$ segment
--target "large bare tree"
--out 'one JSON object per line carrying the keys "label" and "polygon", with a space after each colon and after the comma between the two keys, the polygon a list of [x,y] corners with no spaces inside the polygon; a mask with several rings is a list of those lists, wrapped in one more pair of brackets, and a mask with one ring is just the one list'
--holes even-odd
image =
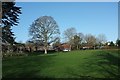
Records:
{"label": "large bare tree", "polygon": [[47,54],[48,44],[49,44],[57,40],[60,33],[59,30],[59,28],[55,20],[50,16],[43,16],[41,17],[40,17],[34,21],[30,27],[29,32],[29,33],[32,37],[32,39],[37,40],[43,41],[44,45],[45,54]]}

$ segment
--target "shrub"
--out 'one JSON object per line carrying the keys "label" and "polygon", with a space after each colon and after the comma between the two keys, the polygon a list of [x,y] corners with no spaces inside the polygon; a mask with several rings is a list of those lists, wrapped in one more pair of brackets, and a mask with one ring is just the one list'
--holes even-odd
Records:
{"label": "shrub", "polygon": [[7,57],[18,56],[28,56],[28,54],[24,53],[2,53],[3,57]]}

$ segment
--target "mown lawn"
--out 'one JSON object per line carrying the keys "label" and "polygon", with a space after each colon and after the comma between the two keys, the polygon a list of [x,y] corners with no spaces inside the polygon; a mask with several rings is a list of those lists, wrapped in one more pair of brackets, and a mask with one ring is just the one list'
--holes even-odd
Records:
{"label": "mown lawn", "polygon": [[3,78],[119,78],[120,74],[118,72],[120,65],[120,51],[116,50],[78,50],[80,51],[62,52],[51,54],[43,55],[45,54],[39,55],[15,57],[4,58],[3,60],[2,71]]}

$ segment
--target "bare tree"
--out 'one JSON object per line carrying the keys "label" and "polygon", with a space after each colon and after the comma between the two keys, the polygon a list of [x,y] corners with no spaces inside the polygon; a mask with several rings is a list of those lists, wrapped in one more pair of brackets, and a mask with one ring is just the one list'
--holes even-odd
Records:
{"label": "bare tree", "polygon": [[101,45],[104,44],[107,40],[105,34],[99,34],[97,37],[97,44],[98,42],[99,46],[103,46]]}
{"label": "bare tree", "polygon": [[76,33],[76,29],[72,27],[67,29],[64,31],[65,40],[66,38],[69,43],[70,41],[74,36]]}
{"label": "bare tree", "polygon": [[75,43],[73,41],[75,34],[76,36],[76,29],[72,27],[70,28],[69,28],[64,31],[65,41],[67,41],[71,46]]}
{"label": "bare tree", "polygon": [[82,33],[77,33],[77,34],[80,38],[80,43],[81,45],[84,41],[84,34]]}
{"label": "bare tree", "polygon": [[95,46],[96,42],[96,40],[95,36],[91,35],[92,34],[89,34],[85,35],[85,40],[87,44],[87,45],[91,46]]}
{"label": "bare tree", "polygon": [[75,49],[79,49],[79,47],[81,40],[80,36],[76,35],[74,35],[73,44]]}
{"label": "bare tree", "polygon": [[50,16],[43,16],[41,17],[40,17],[34,21],[30,27],[29,32],[29,33],[32,37],[33,39],[43,41],[44,45],[45,54],[47,54],[48,43],[49,44],[53,42],[58,39],[58,34],[60,34],[58,25],[57,24],[55,20]]}

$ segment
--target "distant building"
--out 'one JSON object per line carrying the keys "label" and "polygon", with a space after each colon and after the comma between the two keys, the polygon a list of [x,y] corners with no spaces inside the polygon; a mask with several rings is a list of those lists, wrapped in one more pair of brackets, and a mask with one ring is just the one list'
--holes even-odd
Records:
{"label": "distant building", "polygon": [[71,51],[71,45],[70,45],[66,43],[63,43],[58,46],[55,47],[57,48],[53,48],[57,51]]}

